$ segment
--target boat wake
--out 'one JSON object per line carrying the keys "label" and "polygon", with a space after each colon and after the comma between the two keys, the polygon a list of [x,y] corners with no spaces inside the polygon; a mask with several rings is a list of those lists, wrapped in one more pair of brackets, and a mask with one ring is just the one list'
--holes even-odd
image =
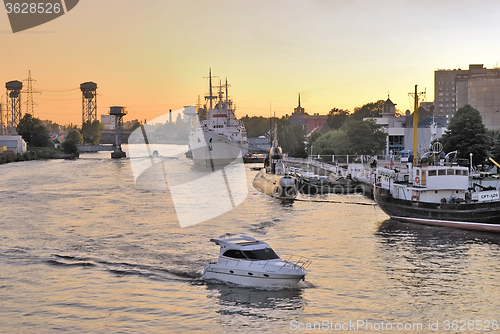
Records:
{"label": "boat wake", "polygon": [[120,277],[129,276],[133,276],[144,277],[150,279],[191,282],[200,281],[201,279],[201,270],[185,270],[174,268],[168,268],[152,265],[147,265],[122,262],[116,262],[84,257],[73,256],[53,254],[51,258],[44,261],[47,265],[62,267],[92,267],[105,270],[112,274]]}

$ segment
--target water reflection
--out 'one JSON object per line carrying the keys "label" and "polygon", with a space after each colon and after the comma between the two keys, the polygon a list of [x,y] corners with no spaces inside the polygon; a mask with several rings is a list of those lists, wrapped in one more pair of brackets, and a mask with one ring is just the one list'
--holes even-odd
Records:
{"label": "water reflection", "polygon": [[256,320],[268,320],[273,322],[278,321],[287,321],[296,310],[299,315],[305,305],[301,288],[272,290],[262,290],[251,288],[247,288],[234,285],[220,284],[207,281],[208,297],[215,300],[214,304],[218,306],[217,312],[220,316],[220,320],[224,325],[233,326],[240,326]]}
{"label": "water reflection", "polygon": [[450,248],[473,244],[485,244],[500,245],[500,234],[495,234],[486,232],[463,230],[454,228],[433,226],[402,222],[393,219],[389,219],[379,224],[376,235],[382,238],[381,241],[388,244],[394,244],[398,241],[403,240],[407,243],[414,245],[417,250],[427,247],[436,247],[435,251],[441,251],[445,252],[450,251]]}
{"label": "water reflection", "polygon": [[[393,220],[386,220],[380,224],[375,234],[378,238],[380,250],[376,251],[382,269],[393,283],[396,292],[406,292],[410,305],[425,314],[430,304],[441,306],[445,315],[446,306],[457,305],[463,305],[468,311],[485,310],[484,304],[494,303],[494,298],[486,291],[490,291],[489,287],[496,284],[500,278],[500,264],[497,259],[500,254],[500,235],[408,223],[404,223]],[[440,315],[429,315],[429,317],[436,317]]]}

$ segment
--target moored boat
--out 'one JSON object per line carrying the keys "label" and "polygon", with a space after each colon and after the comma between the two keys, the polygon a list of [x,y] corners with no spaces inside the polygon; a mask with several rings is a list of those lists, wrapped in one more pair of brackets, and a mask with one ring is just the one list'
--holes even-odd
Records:
{"label": "moored boat", "polygon": [[[206,115],[206,119],[202,121],[191,130],[189,137],[189,144],[192,157],[195,163],[206,165],[224,165],[244,156],[248,153],[248,144],[246,130],[242,122],[236,118],[232,100],[228,98],[228,88],[227,79],[225,85],[220,84],[218,87],[218,95],[214,96],[212,92],[212,77],[210,70],[209,79],[209,95],[205,97],[209,102],[209,107]],[[213,100],[217,103],[213,107]]]}
{"label": "moored boat", "polygon": [[278,145],[277,136],[277,129],[275,124],[274,131],[274,136],[273,145],[270,150],[269,156],[265,159],[263,168],[256,175],[252,183],[256,189],[270,196],[286,200],[291,200],[295,199],[298,193],[297,188],[297,182],[295,177],[291,173],[287,173],[283,160],[283,154],[281,149]]}
{"label": "moored boat", "polygon": [[[378,168],[376,182],[374,186],[374,198],[379,207],[392,218],[405,221],[422,224],[452,227],[472,230],[500,232],[500,198],[498,188],[493,186],[488,187],[476,182],[470,177],[468,168],[451,163],[432,166],[417,163],[417,159],[410,159],[405,169],[396,170],[385,168]],[[414,127],[418,122],[418,94],[415,86]],[[417,134],[414,130],[414,148],[413,152],[417,152]]]}
{"label": "moored boat", "polygon": [[500,232],[500,206],[499,191],[494,187],[486,187],[474,182],[469,186],[469,173],[467,167],[453,166],[421,166],[411,167],[406,170],[396,171],[379,167],[377,181],[374,191],[374,199],[382,210],[392,218],[417,223],[442,226],[448,226],[468,229],[492,231]]}
{"label": "moored boat", "polygon": [[209,240],[220,246],[220,253],[217,261],[208,263],[204,267],[202,275],[204,279],[213,279],[245,286],[264,287],[293,286],[301,280],[304,280],[307,273],[306,268],[310,265],[311,261],[302,257],[291,257],[286,260],[281,259],[267,243],[248,236],[241,236],[237,237],[222,237]]}

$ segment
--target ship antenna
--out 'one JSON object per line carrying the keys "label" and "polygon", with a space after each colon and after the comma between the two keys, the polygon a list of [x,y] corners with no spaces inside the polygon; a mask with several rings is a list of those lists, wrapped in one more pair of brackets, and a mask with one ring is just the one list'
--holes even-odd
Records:
{"label": "ship antenna", "polygon": [[225,83],[225,87],[226,95],[225,93],[226,97],[226,104],[228,101],[228,89],[227,78],[226,76]]}
{"label": "ship antenna", "polygon": [[213,96],[212,93],[212,82],[211,69],[210,67],[209,76],[209,86],[210,102],[210,110],[214,109],[213,108],[212,101]]}
{"label": "ship antenna", "polygon": [[274,135],[273,146],[276,147],[278,146],[277,131],[276,113],[277,112],[274,112]]}

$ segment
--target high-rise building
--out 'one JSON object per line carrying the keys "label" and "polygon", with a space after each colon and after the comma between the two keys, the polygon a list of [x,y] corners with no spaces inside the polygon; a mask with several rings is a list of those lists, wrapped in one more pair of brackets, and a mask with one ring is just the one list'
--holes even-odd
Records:
{"label": "high-rise building", "polygon": [[443,70],[439,69],[435,71],[435,94],[434,103],[436,115],[453,115],[460,108],[467,104],[478,110],[483,118],[483,122],[488,129],[500,129],[500,68],[488,69],[481,64],[470,64],[468,70],[455,69],[451,70]]}

